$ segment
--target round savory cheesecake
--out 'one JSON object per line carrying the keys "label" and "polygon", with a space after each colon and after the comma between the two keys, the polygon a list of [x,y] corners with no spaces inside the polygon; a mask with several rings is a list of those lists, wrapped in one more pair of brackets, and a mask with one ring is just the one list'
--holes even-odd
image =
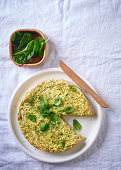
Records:
{"label": "round savory cheesecake", "polygon": [[31,89],[27,91],[20,104],[18,111],[18,120],[20,128],[23,134],[29,143],[40,150],[50,152],[62,152],[71,148],[75,145],[80,142],[84,142],[86,138],[77,133],[74,129],[67,124],[62,117],[63,116],[69,115],[82,116],[94,116],[95,114],[91,112],[91,110],[87,100],[85,96],[81,91],[80,89],[76,87],[73,83],[65,81],[66,80],[48,79],[50,80],[44,80],[39,83]]}

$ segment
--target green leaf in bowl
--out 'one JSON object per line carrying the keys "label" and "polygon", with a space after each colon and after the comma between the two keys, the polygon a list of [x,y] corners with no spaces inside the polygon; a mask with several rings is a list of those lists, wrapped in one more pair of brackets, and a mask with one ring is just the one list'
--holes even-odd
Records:
{"label": "green leaf in bowl", "polygon": [[22,38],[23,38],[24,33],[20,32],[15,32],[13,36],[11,41],[13,42],[14,49],[15,51],[18,47]]}
{"label": "green leaf in bowl", "polygon": [[[34,55],[32,49],[33,51],[33,47],[34,41],[33,39],[32,41],[28,43],[27,47],[25,49],[14,54],[13,57],[14,61],[15,61],[20,64],[24,63]],[[24,59],[20,61],[22,62],[20,63],[21,62],[17,62],[19,61],[19,57],[23,56],[25,57],[21,59]],[[26,61],[25,59],[26,57]]]}
{"label": "green leaf in bowl", "polygon": [[40,53],[42,49],[44,44],[45,44],[45,40],[40,37],[38,37],[34,40],[34,44],[33,53],[36,55],[38,55],[39,51]]}
{"label": "green leaf in bowl", "polygon": [[42,58],[44,53],[44,50],[39,51],[38,54],[34,57],[38,57]]}
{"label": "green leaf in bowl", "polygon": [[18,55],[13,55],[13,57],[14,61],[15,61],[19,64],[24,64],[22,63],[26,62],[27,58],[24,54],[19,54],[21,55],[16,54]]}
{"label": "green leaf in bowl", "polygon": [[18,61],[16,57],[14,56],[20,57],[21,55],[26,57],[26,61],[24,60],[20,62],[23,63],[24,63],[33,56],[38,57],[43,57],[43,50],[42,50],[44,43],[45,45],[46,40],[45,40],[40,37],[36,38],[35,40],[31,40],[29,43],[27,42],[26,46],[23,50],[19,51],[20,49],[21,47],[22,49],[22,44],[19,48],[18,46],[18,52],[14,53],[13,58],[18,64]]}
{"label": "green leaf in bowl", "polygon": [[32,39],[33,38],[33,34],[31,33],[24,33],[24,34],[17,49],[16,51],[20,51],[23,50]]}

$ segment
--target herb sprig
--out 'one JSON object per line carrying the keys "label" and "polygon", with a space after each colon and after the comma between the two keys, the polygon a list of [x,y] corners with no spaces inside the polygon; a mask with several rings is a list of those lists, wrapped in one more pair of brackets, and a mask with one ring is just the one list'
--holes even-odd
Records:
{"label": "herb sprig", "polygon": [[36,122],[36,116],[32,114],[29,114],[28,117],[29,120],[33,122]]}

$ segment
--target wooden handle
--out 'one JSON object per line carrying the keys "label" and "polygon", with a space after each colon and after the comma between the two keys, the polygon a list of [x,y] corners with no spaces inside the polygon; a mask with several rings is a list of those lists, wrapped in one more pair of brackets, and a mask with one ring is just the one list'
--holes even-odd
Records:
{"label": "wooden handle", "polygon": [[86,90],[94,99],[99,105],[105,108],[108,108],[109,107],[107,103],[96,93],[94,92],[96,91],[94,91],[88,86]]}
{"label": "wooden handle", "polygon": [[95,100],[99,105],[105,108],[109,107],[107,103],[96,93],[83,81],[80,77],[67,66],[64,62],[60,60],[59,64],[63,71],[77,84],[82,90],[86,90]]}

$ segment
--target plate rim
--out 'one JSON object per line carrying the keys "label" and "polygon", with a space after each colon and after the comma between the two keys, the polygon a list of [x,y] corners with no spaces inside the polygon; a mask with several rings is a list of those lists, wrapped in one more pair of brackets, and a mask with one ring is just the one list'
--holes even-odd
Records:
{"label": "plate rim", "polygon": [[[54,71],[61,72],[65,74],[60,68],[49,68],[47,69],[41,70],[34,73],[26,78],[20,83],[18,85],[13,92],[11,97],[10,100],[8,107],[8,124],[9,130],[13,137],[16,143],[21,149],[23,151],[32,157],[36,159],[44,162],[53,163],[59,163],[66,162],[70,160],[74,159],[83,154],[90,148],[95,141],[100,131],[102,121],[103,117],[103,112],[101,106],[97,103],[96,102],[97,106],[98,113],[99,111],[100,113],[100,120],[98,126],[98,131],[97,129],[96,134],[94,138],[88,146],[87,148],[85,147],[82,152],[82,150],[81,150],[73,155],[72,155],[68,157],[64,159],[66,160],[56,160],[58,161],[48,160],[40,158],[29,150],[24,147],[20,142],[14,133],[14,131],[12,127],[11,118],[11,109],[13,100],[16,95],[17,91],[20,89],[23,84],[33,77],[43,73]],[[84,77],[79,75],[92,89],[96,92],[95,88],[91,85],[89,81],[84,78]]]}

